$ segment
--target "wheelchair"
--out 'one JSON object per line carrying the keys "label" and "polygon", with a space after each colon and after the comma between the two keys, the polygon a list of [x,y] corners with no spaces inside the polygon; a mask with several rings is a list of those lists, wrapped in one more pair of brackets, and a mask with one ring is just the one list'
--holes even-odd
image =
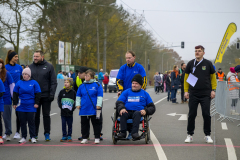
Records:
{"label": "wheelchair", "polygon": [[[148,144],[150,140],[150,126],[149,121],[150,121],[152,117],[150,117],[147,115],[143,116],[142,115],[141,119],[139,123],[141,126],[140,128],[139,126],[139,131],[141,131],[142,132],[140,136],[140,137],[139,141],[141,139],[145,139],[145,143]],[[113,114],[112,118],[111,116],[113,122],[112,131],[112,138],[113,144],[117,144],[117,141],[122,140],[130,140],[126,138],[118,138],[117,136],[120,132],[120,117],[118,112],[117,114],[117,109]],[[128,119],[127,122],[128,124],[132,124],[133,122],[133,120],[132,119]]]}

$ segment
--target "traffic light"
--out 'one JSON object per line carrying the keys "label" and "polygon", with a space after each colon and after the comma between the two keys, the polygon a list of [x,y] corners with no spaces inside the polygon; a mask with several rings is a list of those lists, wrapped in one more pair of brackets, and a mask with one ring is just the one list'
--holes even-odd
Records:
{"label": "traffic light", "polygon": [[184,42],[181,42],[181,48],[184,48]]}
{"label": "traffic light", "polygon": [[239,49],[240,47],[240,43],[238,42],[237,41],[236,48],[237,49]]}

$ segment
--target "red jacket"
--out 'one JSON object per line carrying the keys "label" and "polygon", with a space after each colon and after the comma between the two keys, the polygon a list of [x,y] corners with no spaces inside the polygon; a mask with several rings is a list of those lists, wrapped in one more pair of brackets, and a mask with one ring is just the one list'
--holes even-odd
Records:
{"label": "red jacket", "polygon": [[108,84],[109,80],[108,76],[105,76],[104,74],[104,78],[103,82],[104,84]]}

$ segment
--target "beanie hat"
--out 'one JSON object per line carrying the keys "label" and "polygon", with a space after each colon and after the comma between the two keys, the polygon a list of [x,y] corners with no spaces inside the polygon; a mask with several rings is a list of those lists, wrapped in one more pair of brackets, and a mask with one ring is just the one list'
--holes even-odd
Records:
{"label": "beanie hat", "polygon": [[25,68],[22,73],[22,74],[26,73],[27,74],[31,77],[31,72],[30,68]]}
{"label": "beanie hat", "polygon": [[238,65],[233,69],[237,72],[240,72],[240,65]]}
{"label": "beanie hat", "polygon": [[230,67],[230,71],[233,73],[235,73],[236,72],[234,68],[235,67]]}
{"label": "beanie hat", "polygon": [[140,74],[136,74],[132,79],[131,83],[132,82],[134,81],[137,82],[142,86],[143,84],[143,78]]}

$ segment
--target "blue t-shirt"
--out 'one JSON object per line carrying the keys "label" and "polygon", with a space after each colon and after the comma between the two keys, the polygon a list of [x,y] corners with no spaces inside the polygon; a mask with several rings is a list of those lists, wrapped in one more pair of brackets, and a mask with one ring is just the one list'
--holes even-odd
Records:
{"label": "blue t-shirt", "polygon": [[14,83],[13,79],[10,73],[7,71],[6,73],[6,77],[4,83],[3,83],[5,88],[5,92],[3,96],[4,105],[11,105],[12,103],[10,89],[10,84]]}
{"label": "blue t-shirt", "polygon": [[64,78],[62,74],[58,74],[57,77],[57,79],[64,79]]}
{"label": "blue t-shirt", "polygon": [[[0,112],[3,112],[4,110],[4,104],[3,97],[4,96],[0,97]],[[0,93],[5,92],[5,88],[3,83],[1,79],[0,80]]]}
{"label": "blue t-shirt", "polygon": [[133,77],[137,74],[141,74],[142,77],[145,77],[146,75],[145,69],[144,69],[142,65],[137,63],[136,61],[133,67],[128,67],[127,64],[124,65],[120,67],[117,77],[117,79],[123,80],[123,90],[124,90],[128,89],[132,87],[132,82],[131,82]]}
{"label": "blue t-shirt", "polygon": [[35,100],[35,93],[37,93],[41,92],[41,90],[39,85],[35,80],[23,81],[25,80],[21,80],[15,84],[14,92],[18,93],[19,95],[19,104],[20,104],[16,109],[16,111],[25,112],[36,112],[36,108],[34,108]]}
{"label": "blue t-shirt", "polygon": [[122,93],[118,99],[118,101],[120,101],[124,102],[127,111],[128,110],[134,110],[139,111],[144,109],[149,103],[153,103],[153,102],[150,96],[145,90],[141,89],[141,90],[137,92],[133,92],[131,88],[122,92]]}
{"label": "blue t-shirt", "polygon": [[99,72],[98,77],[99,80],[104,80],[104,77],[102,72]]}
{"label": "blue t-shirt", "polygon": [[22,68],[19,64],[16,64],[13,66],[9,64],[5,65],[6,70],[9,71],[13,79],[15,84],[20,80],[22,73],[23,69]]}

